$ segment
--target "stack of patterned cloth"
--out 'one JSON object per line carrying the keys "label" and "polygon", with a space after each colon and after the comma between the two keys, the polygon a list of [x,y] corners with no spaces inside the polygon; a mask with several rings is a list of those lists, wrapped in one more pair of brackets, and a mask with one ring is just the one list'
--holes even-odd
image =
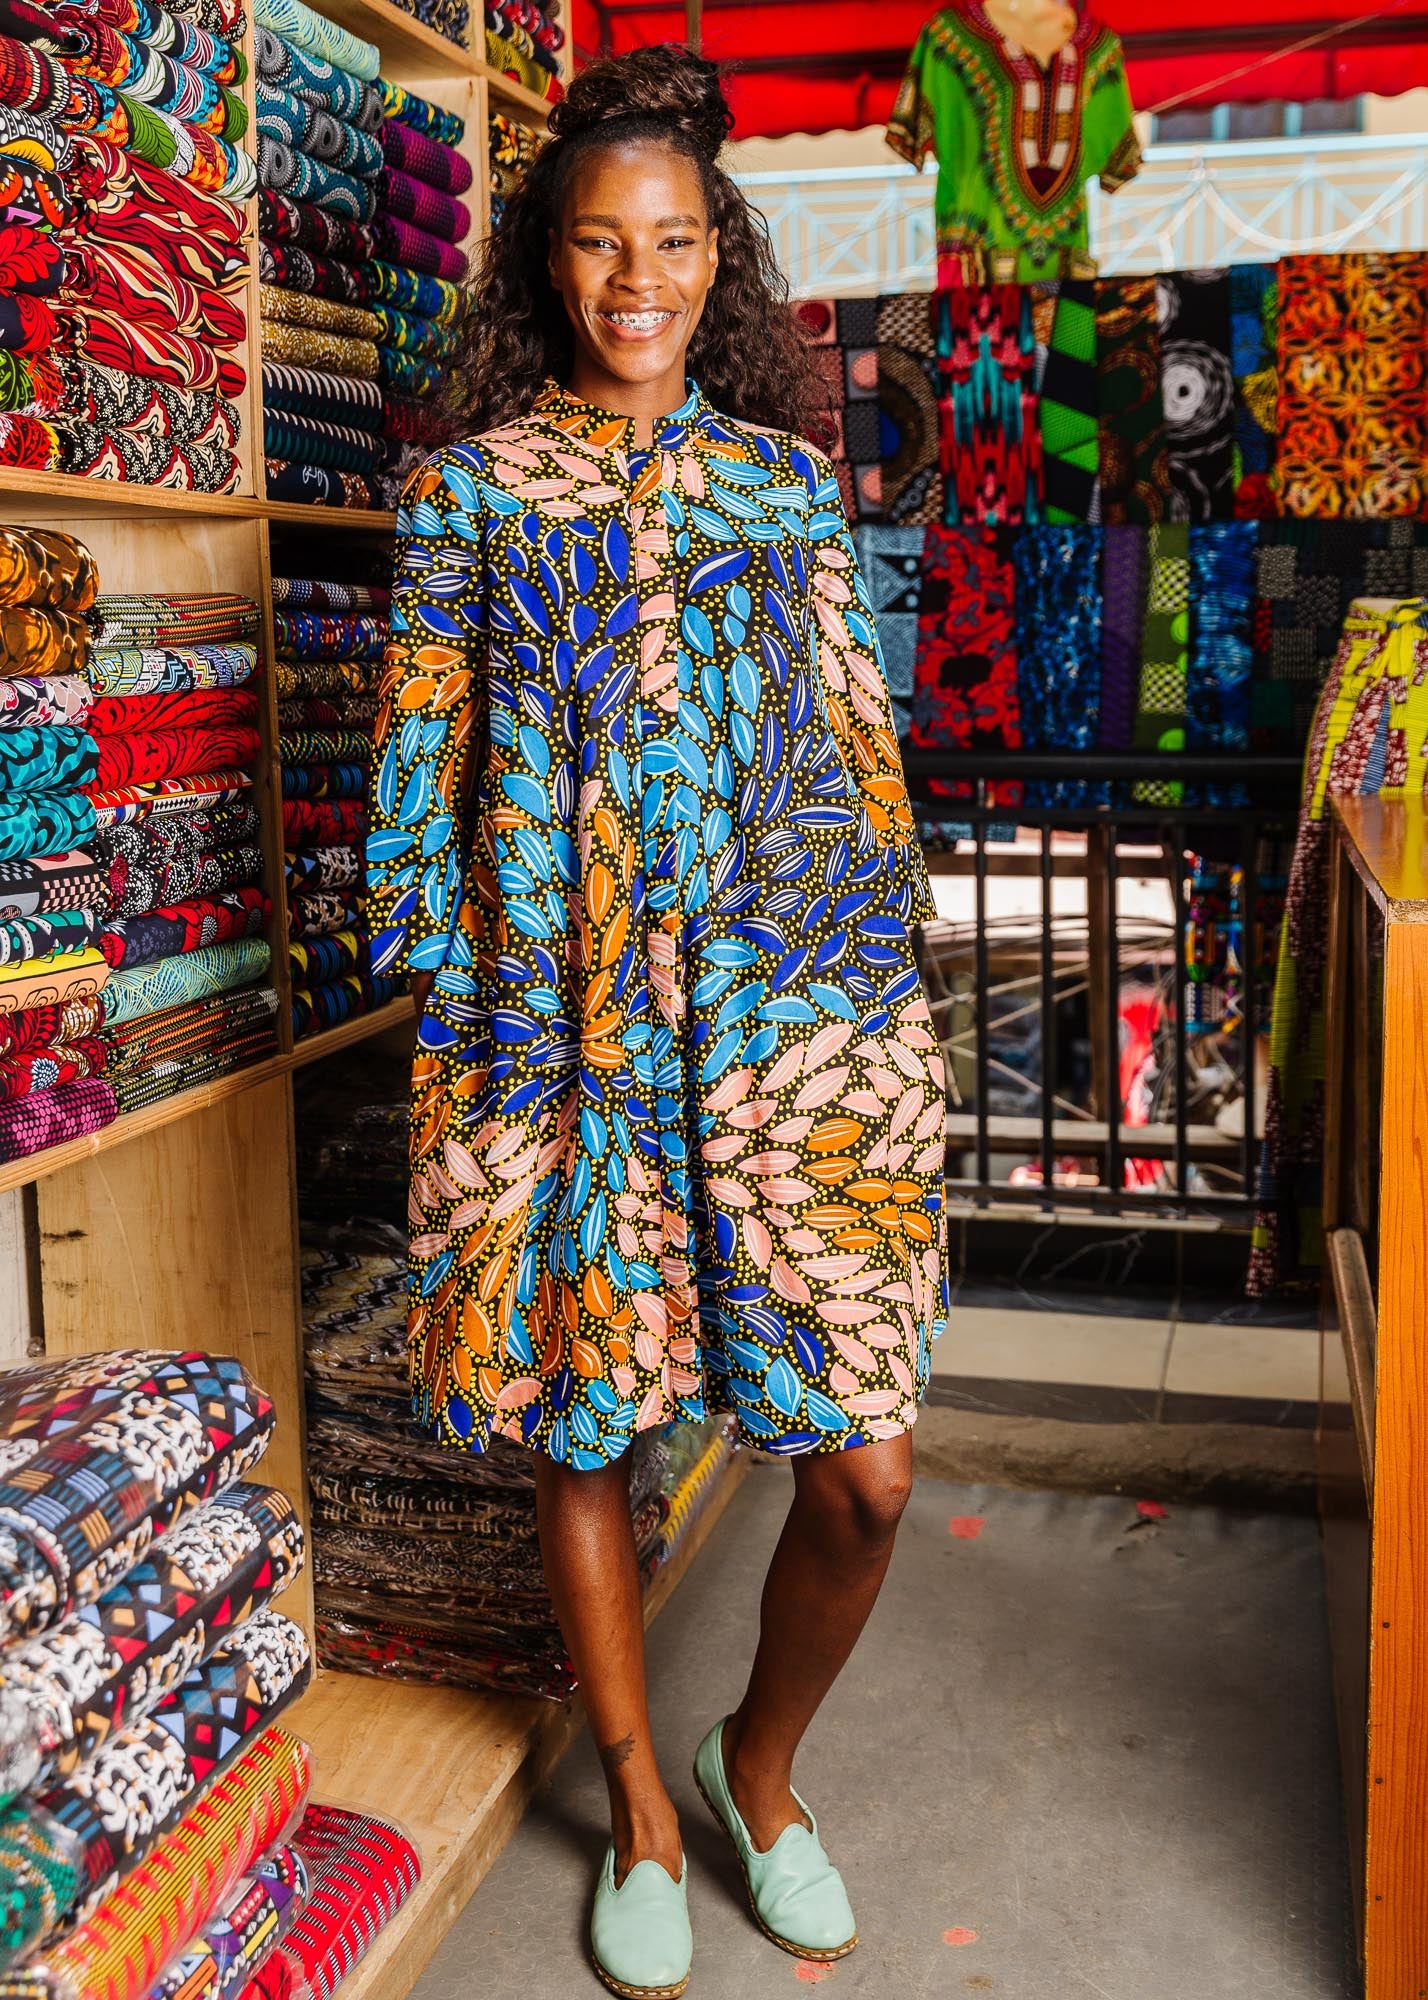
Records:
{"label": "stack of patterned cloth", "polygon": [[489,115],[489,162],[491,193],[491,227],[499,228],[504,216],[506,200],[516,189],[527,167],[544,142],[543,134],[500,111],[492,110]]}
{"label": "stack of patterned cloth", "polygon": [[73,539],[53,531],[0,528],[0,1160],[22,1157],[110,1124],[118,1109],[98,1031],[108,967],[97,942],[110,910],[108,887],[96,847],[96,812],[87,791],[97,772],[97,748],[85,725],[93,702],[87,678],[91,612],[99,580],[90,554]]}
{"label": "stack of patterned cloth", "polygon": [[263,863],[250,769],[259,756],[257,606],[241,596],[213,594],[198,596],[98,596],[99,637],[88,658],[89,727],[98,752],[98,771],[89,788],[99,823],[94,852],[107,877],[111,905],[97,942],[109,975],[102,1003],[107,1076],[124,1111],[261,1059],[276,1047],[276,1000],[268,977],[270,900],[262,885]]}
{"label": "stack of patterned cloth", "polygon": [[6,212],[9,298],[0,303],[0,331],[6,354],[0,453],[8,462],[205,491],[230,491],[238,484],[236,401],[247,379],[234,351],[247,332],[239,295],[246,280],[242,202],[256,185],[256,162],[241,146],[248,115],[239,93],[245,60],[235,43],[244,23],[237,5],[210,8],[213,29],[159,0],[84,0],[43,9],[12,0],[0,34],[0,168]]}
{"label": "stack of patterned cloth", "polygon": [[295,1036],[299,1038],[370,1010],[396,996],[396,981],[372,978],[367,935],[361,912],[365,883],[367,795],[380,663],[387,636],[389,589],[383,585],[282,578],[274,580],[285,856]]}
{"label": "stack of patterned cloth", "polygon": [[0,1563],[0,1989],[3,2000],[144,2000],[149,1994],[215,2000],[258,1975],[309,1898],[308,1866],[288,1842],[309,1787],[308,1752],[276,1722],[310,1678],[309,1644],[300,1626],[269,1607],[302,1568],[304,1544],[291,1501],[278,1490],[245,1481],[272,1434],[274,1407],[233,1360],[130,1351],[23,1367],[0,1378],[1,1507],[7,1527]]}
{"label": "stack of patterned cloth", "polygon": [[371,226],[383,167],[377,49],[297,0],[259,0],[256,37],[262,248],[262,300],[267,494],[274,500],[369,508],[379,503],[373,478],[378,468],[384,319],[373,307]]}
{"label": "stack of patterned cloth", "polygon": [[554,100],[562,94],[557,53],[565,41],[565,33],[555,20],[556,6],[539,6],[536,0],[486,0],[485,15],[486,62],[493,68],[541,96]]}

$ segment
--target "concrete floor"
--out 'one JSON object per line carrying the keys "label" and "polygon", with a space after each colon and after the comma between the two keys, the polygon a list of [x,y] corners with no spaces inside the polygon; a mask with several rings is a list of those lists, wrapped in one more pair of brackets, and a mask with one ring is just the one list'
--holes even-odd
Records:
{"label": "concrete floor", "polygon": [[[731,1852],[696,1795],[687,1765],[699,1733],[737,1699],[752,1640],[759,1582],[787,1501],[787,1470],[756,1467],[649,1639],[655,1726],[686,1832],[697,1955],[690,2000],[742,2000],[823,1983],[845,2000],[950,2000],[981,1993],[1019,2000],[1353,2000],[1356,1995],[1316,1526],[1306,1518],[1184,1507],[1147,1519],[1134,1501],[919,1482],[880,1604],[856,1657],[817,1721],[795,1775],[848,1882],[864,1941],[834,1968],[802,1966],[764,1942],[747,1913]],[[559,2000],[599,1991],[584,1957],[586,1896],[603,1848],[603,1789],[590,1741],[582,1738],[445,1940],[413,2000]]]}

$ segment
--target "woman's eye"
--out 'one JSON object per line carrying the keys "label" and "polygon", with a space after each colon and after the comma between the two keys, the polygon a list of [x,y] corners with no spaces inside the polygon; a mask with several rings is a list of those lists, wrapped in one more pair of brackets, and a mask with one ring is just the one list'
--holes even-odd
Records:
{"label": "woman's eye", "polygon": [[668,250],[676,250],[691,247],[694,239],[686,237],[679,237],[666,240],[662,247]]}

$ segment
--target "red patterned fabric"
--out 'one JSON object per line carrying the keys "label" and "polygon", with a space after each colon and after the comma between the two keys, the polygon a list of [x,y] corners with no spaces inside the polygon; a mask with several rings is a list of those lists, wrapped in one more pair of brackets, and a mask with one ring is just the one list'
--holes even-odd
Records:
{"label": "red patterned fabric", "polygon": [[98,774],[86,789],[92,796],[119,787],[232,767],[243,769],[256,761],[260,747],[259,734],[253,727],[235,726],[197,729],[134,730],[100,739]]}
{"label": "red patterned fabric", "polygon": [[106,1046],[101,1037],[91,1037],[75,1043],[55,1043],[46,1047],[28,1049],[0,1057],[0,1100],[20,1099],[38,1090],[46,1090],[102,1074],[106,1058]]}
{"label": "red patterned fabric", "polygon": [[[170,263],[141,248],[124,248],[96,241],[71,247],[65,264],[68,287],[90,304],[129,321],[223,345],[235,345],[245,337],[246,318],[238,304],[218,292],[197,286],[175,273]],[[3,235],[0,231],[0,252],[3,256]]]}
{"label": "red patterned fabric", "polygon": [[64,269],[63,251],[53,236],[31,225],[7,223],[0,226],[0,291],[41,297],[50,295],[59,289]]}
{"label": "red patterned fabric", "polygon": [[244,212],[223,198],[201,191],[185,180],[142,162],[92,134],[75,136],[71,175],[85,199],[77,227],[79,235],[146,251],[196,284],[226,289],[246,282],[247,263],[243,248]]}
{"label": "red patterned fabric", "polygon": [[97,995],[88,995],[73,1000],[0,1014],[0,1060],[8,1060],[21,1053],[46,1049],[56,1044],[83,1041],[97,1034],[102,1024],[103,1014],[102,999]]}
{"label": "red patterned fabric", "polygon": [[[930,525],[924,532],[923,581],[918,619],[910,741],[920,750],[1013,750],[1021,745],[1015,636],[1015,587],[1012,552],[1017,529],[945,529]],[[990,789],[989,802],[1006,805],[1020,802],[1021,786],[1001,780]],[[937,794],[951,798],[969,796],[968,785],[937,785]]]}
{"label": "red patterned fabric", "polygon": [[349,845],[366,837],[367,809],[364,801],[343,799],[333,800],[285,799],[282,804],[285,845],[294,848]]}
{"label": "red patterned fabric", "polygon": [[[222,354],[185,335],[149,327],[130,326],[113,313],[77,303],[70,306],[66,315],[69,339],[74,351],[87,360],[184,388],[215,389],[229,398],[237,398],[247,382],[246,371],[234,357]],[[16,304],[41,305],[39,301],[17,301]]]}
{"label": "red patterned fabric", "polygon": [[14,353],[25,355],[45,353],[54,346],[58,333],[58,323],[53,312],[43,300],[37,297],[0,294],[0,346]]}
{"label": "red patterned fabric", "polygon": [[251,887],[222,892],[218,895],[187,898],[131,918],[120,919],[100,933],[98,946],[111,970],[126,970],[236,939],[261,934],[271,914],[271,902],[261,888]]}
{"label": "red patterned fabric", "polygon": [[138,730],[207,729],[222,725],[256,726],[258,719],[258,696],[252,683],[237,687],[172,691],[130,696],[100,697],[94,701],[85,725],[96,738]]}
{"label": "red patterned fabric", "polygon": [[375,1818],[330,1805],[310,1805],[293,1844],[309,1866],[310,1899],[280,1949],[308,2000],[330,2000],[342,1981],[361,1960],[382,1928],[394,1918],[420,1878],[420,1861],[414,1846],[395,1827]]}

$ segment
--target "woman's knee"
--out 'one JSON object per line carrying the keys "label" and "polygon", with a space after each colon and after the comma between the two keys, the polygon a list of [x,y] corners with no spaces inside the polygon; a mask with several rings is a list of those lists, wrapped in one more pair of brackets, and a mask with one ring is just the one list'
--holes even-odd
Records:
{"label": "woman's knee", "polygon": [[804,1475],[802,1496],[822,1517],[821,1526],[828,1535],[850,1544],[851,1550],[880,1555],[892,1543],[912,1490],[911,1446],[898,1439],[810,1462]]}

